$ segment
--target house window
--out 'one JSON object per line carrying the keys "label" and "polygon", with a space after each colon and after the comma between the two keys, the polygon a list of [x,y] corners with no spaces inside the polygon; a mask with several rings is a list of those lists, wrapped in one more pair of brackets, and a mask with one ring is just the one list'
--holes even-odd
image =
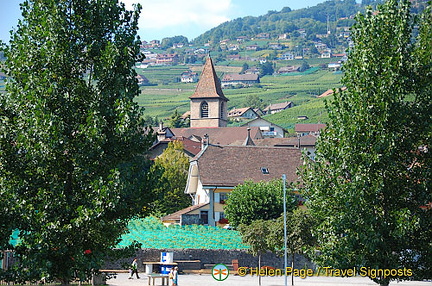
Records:
{"label": "house window", "polygon": [[267,167],[261,167],[261,172],[264,174],[269,174],[269,171]]}
{"label": "house window", "polygon": [[202,224],[206,224],[204,225],[208,224],[208,211],[200,211],[200,217]]}
{"label": "house window", "polygon": [[204,102],[201,103],[200,112],[201,110],[201,118],[207,118],[208,116],[208,103],[204,101]]}
{"label": "house window", "polygon": [[220,193],[220,203],[222,204],[226,203],[226,201],[228,198],[228,194],[226,193]]}
{"label": "house window", "polygon": [[224,102],[221,102],[220,109],[220,118],[223,119],[224,119]]}

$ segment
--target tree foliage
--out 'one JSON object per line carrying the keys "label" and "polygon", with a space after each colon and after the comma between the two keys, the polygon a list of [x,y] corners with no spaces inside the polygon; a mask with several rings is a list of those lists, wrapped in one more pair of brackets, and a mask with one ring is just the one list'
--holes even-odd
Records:
{"label": "tree foliage", "polygon": [[[267,182],[263,181],[256,183],[247,180],[244,184],[236,186],[233,191],[229,195],[224,210],[227,218],[231,226],[236,227],[242,224],[248,225],[257,220],[269,220],[278,218],[283,213],[283,185],[281,180],[273,180]],[[295,200],[293,196],[288,196],[287,201],[288,210],[292,210],[295,206]]]}
{"label": "tree foliage", "polygon": [[[316,245],[316,239],[311,230],[315,227],[315,221],[308,211],[300,208],[295,209],[286,213],[287,253],[291,255],[291,266],[294,270],[295,265],[294,264],[296,254],[303,254],[308,253],[311,248]],[[271,222],[266,240],[267,240],[268,248],[276,252],[281,253],[284,249],[285,240],[284,231],[284,216],[280,216],[275,222]],[[294,276],[292,273],[292,285],[294,285]]]}
{"label": "tree foliage", "polygon": [[190,121],[189,117],[185,118],[182,118],[182,115],[178,113],[178,110],[176,109],[171,116],[168,123],[171,128],[176,128],[189,127],[190,125]]}
{"label": "tree foliage", "polygon": [[[317,34],[325,34],[327,31],[327,20],[329,20],[332,27],[336,27],[336,24],[339,23],[341,18],[349,18],[365,8],[363,5],[358,5],[355,0],[330,0],[308,8],[293,10],[288,7],[283,7],[280,12],[274,11],[269,11],[264,15],[256,17],[249,16],[232,20],[224,23],[206,32],[195,39],[194,42],[198,44],[203,44],[209,42],[217,43],[224,39],[234,39],[240,36],[254,37],[260,33],[269,33],[271,37],[276,37],[281,34],[286,33],[294,33],[299,29],[305,29],[312,38]],[[368,1],[369,4],[373,4],[379,1]],[[345,21],[349,26],[353,21]]]}
{"label": "tree foliage", "polygon": [[259,73],[260,77],[262,77],[266,75],[271,75],[275,72],[274,71],[273,63],[269,61],[266,62],[258,65]]}
{"label": "tree foliage", "polygon": [[[366,13],[358,15],[352,31],[352,38],[355,44],[346,64],[343,82],[347,87],[346,91],[336,93],[332,102],[327,105],[330,121],[326,130],[317,143],[316,162],[310,162],[302,175],[306,188],[306,195],[311,213],[319,219],[319,225],[316,231],[321,253],[316,259],[319,264],[339,268],[364,267],[388,269],[412,268],[416,277],[431,277],[431,210],[425,210],[421,207],[432,201],[431,188],[431,153],[429,149],[431,140],[431,71],[432,55],[430,30],[432,22],[429,8],[421,18],[411,14],[409,1],[390,0],[378,8],[378,13],[368,9]],[[409,277],[381,277],[373,280],[385,286],[393,279],[404,279]]]}
{"label": "tree foliage", "polygon": [[186,194],[184,192],[186,184],[189,165],[189,157],[183,152],[183,143],[180,141],[173,141],[168,144],[168,146],[161,155],[154,160],[154,164],[151,169],[152,176],[158,181],[155,182],[154,195],[154,202],[151,210],[154,215],[163,215],[171,213],[187,207],[191,204],[191,198]]}
{"label": "tree foliage", "polygon": [[256,94],[247,94],[244,100],[244,106],[253,108],[254,109],[256,108],[263,109],[266,107],[266,103]]}
{"label": "tree foliage", "polygon": [[[144,135],[142,116],[142,111],[132,99],[139,94],[134,66],[136,58],[139,54],[139,41],[136,37],[140,6],[129,12],[116,0],[89,1],[85,0],[27,0],[21,6],[23,16],[6,49],[5,73],[9,76],[5,94],[0,98],[0,189],[2,200],[7,197],[9,207],[5,209],[14,228],[19,228],[21,243],[14,249],[19,261],[14,274],[15,280],[39,280],[42,276],[49,280],[60,279],[64,284],[75,278],[85,279],[99,267],[126,229],[128,219],[135,215],[150,199],[145,176],[148,163],[144,156],[152,140],[151,135]],[[11,225],[4,226],[2,217],[1,237],[9,237]]]}

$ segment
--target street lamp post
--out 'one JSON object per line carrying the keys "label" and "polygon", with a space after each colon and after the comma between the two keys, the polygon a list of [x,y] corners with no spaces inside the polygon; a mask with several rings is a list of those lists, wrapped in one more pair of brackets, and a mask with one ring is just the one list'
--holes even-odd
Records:
{"label": "street lamp post", "polygon": [[284,228],[284,274],[285,272],[284,279],[284,286],[287,286],[287,275],[286,271],[287,267],[287,234],[286,215],[286,175],[284,174],[282,175],[283,187],[283,200]]}

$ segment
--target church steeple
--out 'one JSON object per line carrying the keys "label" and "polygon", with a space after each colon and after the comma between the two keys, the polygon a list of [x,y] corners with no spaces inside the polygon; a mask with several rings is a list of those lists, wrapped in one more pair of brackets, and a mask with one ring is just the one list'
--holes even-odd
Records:
{"label": "church steeple", "polygon": [[219,79],[218,78],[210,55],[209,54],[204,65],[203,70],[196,88],[194,94],[189,98],[220,98],[228,102],[228,99],[224,96]]}
{"label": "church steeple", "polygon": [[220,82],[217,76],[210,54],[206,60],[198,83],[194,93],[189,97],[191,101],[191,127],[226,127],[227,123],[227,107],[226,103],[228,100],[223,93]]}

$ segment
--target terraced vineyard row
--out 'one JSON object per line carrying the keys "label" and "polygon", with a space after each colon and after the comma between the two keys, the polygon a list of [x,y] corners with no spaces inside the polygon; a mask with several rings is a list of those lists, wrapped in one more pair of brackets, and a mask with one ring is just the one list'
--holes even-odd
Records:
{"label": "terraced vineyard row", "polygon": [[210,227],[198,225],[186,226],[174,226],[166,227],[156,218],[149,217],[144,219],[139,219],[131,221],[128,227],[129,233],[122,236],[122,241],[117,247],[124,247],[135,241],[140,242],[143,248],[166,249],[184,249],[188,248],[195,249],[245,249],[248,247],[242,243],[240,234],[236,231],[223,229],[219,227]]}

